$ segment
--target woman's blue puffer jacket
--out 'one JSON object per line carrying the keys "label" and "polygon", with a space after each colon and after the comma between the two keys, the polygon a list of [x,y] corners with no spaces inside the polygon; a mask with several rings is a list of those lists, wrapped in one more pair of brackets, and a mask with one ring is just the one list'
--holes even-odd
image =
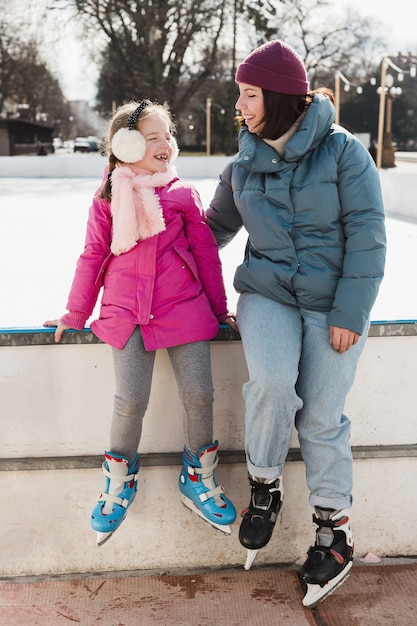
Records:
{"label": "woman's blue puffer jacket", "polygon": [[243,226],[249,234],[244,261],[236,270],[234,285],[238,292],[255,292],[282,303],[291,304],[311,310],[329,312],[328,324],[362,333],[365,327],[383,277],[386,246],[383,203],[378,170],[364,145],[353,135],[343,128],[334,124],[334,107],[327,96],[316,94],[296,133],[287,142],[283,160],[274,149],[244,127],[239,135],[239,152],[224,170],[207,214],[210,225],[220,246],[225,246]]}

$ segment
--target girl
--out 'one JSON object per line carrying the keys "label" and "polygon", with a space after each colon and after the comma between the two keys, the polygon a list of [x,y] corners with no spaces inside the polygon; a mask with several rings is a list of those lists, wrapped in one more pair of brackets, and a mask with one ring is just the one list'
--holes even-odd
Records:
{"label": "girl", "polygon": [[333,124],[335,113],[330,90],[309,91],[306,70],[300,57],[291,47],[276,39],[257,48],[239,66],[235,77],[241,93],[235,107],[242,113],[238,155],[225,169],[207,215],[219,245],[225,245],[243,225],[249,234],[243,263],[237,269],[233,283],[240,294],[237,311],[237,321],[251,379],[243,387],[246,409],[246,454],[251,492],[249,506],[243,513],[239,537],[243,546],[249,549],[246,568],[250,568],[257,551],[269,542],[283,499],[282,473],[294,425],[297,429],[302,457],[305,462],[314,522],[319,528],[303,569],[303,577],[309,588],[303,604],[313,606],[344,580],[353,562],[353,541],[347,512],[352,502],[352,457],[349,442],[350,422],[343,413],[344,401],[354,381],[356,366],[366,340],[370,314],[384,272],[385,252],[384,213],[378,172],[363,143],[343,128]]}
{"label": "girl", "polygon": [[127,104],[117,110],[110,124],[108,134],[108,176],[95,196],[89,214],[84,251],[79,258],[67,305],[68,312],[59,319],[45,322],[45,326],[56,326],[55,339],[58,343],[67,328],[81,330],[92,313],[101,287],[103,291],[99,319],[90,324],[92,331],[112,348],[116,384],[109,450],[105,454],[103,469],[106,479],[105,488],[92,512],[91,523],[97,534],[97,542],[101,546],[120,525],[136,495],[142,422],[148,405],[156,349],[167,348],[172,363],[185,413],[185,442],[179,486],[183,503],[214,526],[229,534],[236,515],[234,507],[215,480],[214,471],[218,461],[218,442],[213,440],[213,395],[210,356],[210,341],[218,332],[219,322],[226,322],[236,330],[235,320],[228,315],[217,244],[205,218],[200,199],[194,187],[179,180],[172,163],[178,152],[173,134],[174,128],[170,112],[161,105],[146,100]]}

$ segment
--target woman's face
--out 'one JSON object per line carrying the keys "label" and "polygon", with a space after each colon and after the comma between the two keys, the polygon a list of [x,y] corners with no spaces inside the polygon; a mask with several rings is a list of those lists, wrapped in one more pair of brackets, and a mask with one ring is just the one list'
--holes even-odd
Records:
{"label": "woman's face", "polygon": [[146,152],[142,160],[132,165],[132,169],[138,168],[147,170],[152,173],[166,172],[173,155],[172,138],[168,121],[161,115],[153,115],[145,118],[139,122],[139,129],[146,141]]}
{"label": "woman's face", "polygon": [[243,83],[238,83],[240,95],[236,103],[236,109],[240,110],[242,116],[248,128],[251,133],[260,133],[264,126],[263,118],[264,116],[264,99],[262,89],[255,86]]}

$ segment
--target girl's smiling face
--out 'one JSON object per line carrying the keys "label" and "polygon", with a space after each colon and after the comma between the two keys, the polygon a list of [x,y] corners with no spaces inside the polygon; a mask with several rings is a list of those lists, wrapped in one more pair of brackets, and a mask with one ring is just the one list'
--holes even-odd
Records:
{"label": "girl's smiling face", "polygon": [[240,95],[236,103],[236,109],[240,110],[242,116],[250,132],[255,133],[261,132],[264,125],[264,99],[262,89],[255,86],[243,83],[238,83]]}
{"label": "girl's smiling face", "polygon": [[168,121],[162,116],[157,114],[148,116],[139,122],[139,129],[146,141],[146,150],[145,155],[142,160],[132,164],[132,168],[144,169],[152,173],[165,172],[172,158],[173,152],[173,148],[172,144],[173,140]]}

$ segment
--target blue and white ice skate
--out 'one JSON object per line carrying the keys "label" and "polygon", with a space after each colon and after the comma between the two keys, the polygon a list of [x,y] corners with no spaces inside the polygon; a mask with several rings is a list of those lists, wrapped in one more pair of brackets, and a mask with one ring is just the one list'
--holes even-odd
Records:
{"label": "blue and white ice skate", "polygon": [[131,465],[127,458],[111,452],[105,452],[105,459],[102,466],[103,472],[106,477],[106,483],[104,492],[99,495],[97,499],[97,503],[92,512],[91,519],[92,528],[97,532],[97,544],[100,546],[108,540],[119,527],[126,516],[128,508],[133,502],[135,498],[137,490],[137,481],[139,469],[139,456],[137,453]]}
{"label": "blue and white ice skate", "polygon": [[225,496],[223,487],[217,484],[214,471],[218,463],[218,441],[203,448],[195,455],[184,446],[182,469],[178,481],[182,503],[200,517],[225,534],[231,535],[231,524],[236,520],[236,510],[231,501]]}
{"label": "blue and white ice skate", "polygon": [[348,516],[344,510],[339,511],[315,508],[317,515],[313,515],[313,520],[319,527],[316,534],[316,541],[314,546],[310,547],[307,559],[302,568],[302,577],[307,586],[307,591],[303,600],[303,605],[311,609],[337,589],[348,577],[353,561],[354,544]]}

